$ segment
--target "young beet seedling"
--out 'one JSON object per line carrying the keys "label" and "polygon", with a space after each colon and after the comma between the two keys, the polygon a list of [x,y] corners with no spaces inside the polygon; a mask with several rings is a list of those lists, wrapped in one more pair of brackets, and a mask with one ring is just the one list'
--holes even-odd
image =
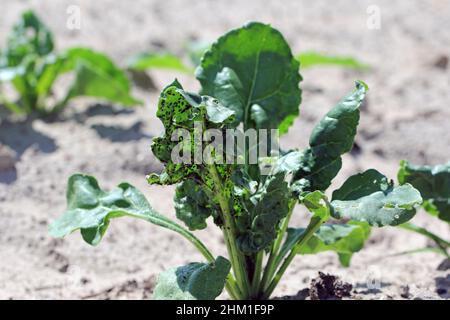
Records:
{"label": "young beet seedling", "polygon": [[[164,163],[166,169],[160,174],[151,173],[147,178],[150,184],[177,184],[174,202],[177,217],[188,227],[190,231],[156,212],[138,190],[124,182],[111,192],[102,191],[94,177],[78,174],[70,177],[67,192],[68,210],[50,226],[51,235],[61,237],[79,229],[85,241],[93,245],[98,244],[112,219],[124,216],[140,218],[179,233],[189,241],[202,253],[207,262],[197,262],[163,272],[159,277],[154,293],[155,299],[215,299],[225,288],[232,299],[266,299],[270,297],[294,257],[326,251],[336,251],[343,265],[349,265],[352,254],[362,248],[372,226],[392,226],[404,223],[413,217],[422,200],[420,193],[409,184],[396,186],[378,171],[371,169],[351,177],[329,197],[324,194],[341,167],[341,155],[351,150],[359,119],[359,108],[367,91],[367,86],[359,80],[354,90],[329,111],[313,130],[308,148],[301,151],[293,150],[275,155],[257,154],[257,161],[252,161],[254,148],[262,145],[262,131],[257,131],[258,140],[245,149],[242,155],[231,153],[227,141],[226,148],[212,142],[205,146],[197,142],[213,130],[214,142],[228,136],[229,129],[243,128],[245,133],[262,129],[277,129],[281,134],[286,132],[298,114],[301,100],[299,65],[282,35],[268,25],[254,22],[229,32],[218,39],[204,55],[195,73],[202,86],[200,95],[189,93],[176,81],[165,88],[160,95],[157,114],[165,128],[164,134],[153,141],[152,149],[154,156]],[[222,231],[229,257],[215,257],[191,232],[206,228],[209,216]],[[289,224],[295,205],[304,205],[312,214],[305,228],[290,228]],[[331,224],[327,223],[332,218],[347,221]],[[180,156],[191,161],[178,161]],[[233,137],[230,144],[235,148]],[[202,161],[197,161],[200,154]]]}
{"label": "young beet seedling", "polygon": [[[130,95],[130,85],[125,73],[120,69],[105,55],[86,48],[70,48],[61,53],[55,53],[53,37],[51,32],[32,11],[26,11],[22,15],[20,20],[15,24],[7,42],[7,46],[0,53],[0,86],[4,83],[10,83],[19,96],[18,102],[8,99],[0,90],[0,103],[14,113],[23,114],[29,114],[35,112],[42,114],[54,113],[60,111],[71,99],[82,96],[96,97],[111,102],[129,106],[142,103]],[[61,75],[70,72],[74,73],[74,79],[65,95],[59,101],[51,103],[51,98],[56,101],[52,91],[55,82]]]}

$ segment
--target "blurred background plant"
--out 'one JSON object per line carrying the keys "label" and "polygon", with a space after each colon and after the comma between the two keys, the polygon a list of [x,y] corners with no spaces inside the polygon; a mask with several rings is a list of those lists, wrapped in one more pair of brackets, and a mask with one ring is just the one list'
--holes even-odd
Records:
{"label": "blurred background plant", "polygon": [[[82,96],[94,97],[113,103],[129,106],[141,104],[142,103],[131,95],[130,84],[125,72],[115,65],[113,61],[105,55],[87,48],[77,47],[70,48],[60,53],[56,52],[52,33],[36,15],[33,11],[25,11],[14,26],[8,38],[6,46],[0,53],[0,85],[11,84],[18,96],[17,101],[10,100],[2,90],[0,94],[0,102],[13,113],[22,114],[28,114],[35,112],[42,114],[48,114],[57,112],[64,108],[71,99]],[[70,72],[74,74],[74,78],[63,97],[50,104],[54,94],[53,87],[59,76]]]}

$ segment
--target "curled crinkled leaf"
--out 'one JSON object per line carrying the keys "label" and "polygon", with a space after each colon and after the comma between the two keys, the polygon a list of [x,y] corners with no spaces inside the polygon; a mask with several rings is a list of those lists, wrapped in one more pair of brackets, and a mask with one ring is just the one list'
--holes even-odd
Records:
{"label": "curled crinkled leaf", "polygon": [[153,297],[158,300],[214,300],[223,290],[227,276],[228,276],[231,266],[229,261],[220,256],[213,263],[191,263],[181,267],[169,269],[159,275],[157,284],[155,287]]}
{"label": "curled crinkled leaf", "polygon": [[388,182],[387,178],[375,170],[371,169],[362,173],[352,176],[337,190],[333,194],[333,199],[331,203],[332,211],[332,216],[338,219],[345,218],[357,221],[365,221],[374,226],[394,226],[405,222],[409,220],[415,215],[416,207],[422,203],[422,199],[420,193],[413,187],[409,183],[398,187]]}
{"label": "curled crinkled leaf", "polygon": [[206,228],[206,219],[212,215],[214,218],[218,218],[217,208],[213,205],[204,189],[205,188],[191,179],[189,179],[184,181],[177,186],[174,200],[176,213],[177,218],[183,221],[188,226],[190,230],[198,230]]}
{"label": "curled crinkled leaf", "polygon": [[251,22],[240,28],[231,31],[218,39],[205,53],[197,70],[196,75],[202,86],[202,93],[216,97],[221,103],[236,112],[235,126],[242,122],[245,128],[279,128],[281,133],[285,133],[297,115],[301,98],[299,64],[292,55],[289,45],[279,31],[268,25],[255,22]]}
{"label": "curled crinkled leaf", "polygon": [[301,200],[305,206],[313,215],[313,217],[316,217],[323,221],[325,221],[329,218],[330,214],[330,210],[328,201],[326,196],[320,191],[315,191],[302,195]]}
{"label": "curled crinkled leaf", "polygon": [[430,166],[421,166],[413,165],[403,160],[400,164],[400,168],[398,174],[398,179],[400,184],[408,183],[415,187],[421,194],[424,200],[423,207],[430,213],[437,216],[442,220],[450,222],[450,162],[444,165]]}
{"label": "curled crinkled leaf", "polygon": [[173,184],[181,181],[189,177],[196,177],[200,179],[204,170],[203,147],[202,141],[203,135],[205,129],[220,129],[224,128],[234,120],[234,112],[220,104],[216,99],[206,96],[201,96],[184,91],[179,83],[176,81],[164,89],[160,96],[158,107],[157,116],[162,122],[165,128],[164,135],[153,140],[152,151],[156,158],[157,158],[165,164],[165,171],[161,174],[152,174],[148,176],[148,182],[152,184]]}
{"label": "curled crinkled leaf", "polygon": [[341,155],[351,150],[359,121],[359,108],[363,100],[368,89],[367,85],[359,80],[356,84],[356,89],[342,100],[332,109],[331,109],[313,130],[310,139],[310,147],[304,151],[301,160],[301,166],[294,176],[294,181],[301,181],[296,184],[302,186],[304,191],[325,190],[330,186],[332,180],[337,174],[341,168],[342,164]]}
{"label": "curled crinkled leaf", "polygon": [[[278,174],[276,175],[268,176],[260,185],[254,193],[245,195],[239,194],[238,198],[240,201],[239,205],[241,210],[237,210],[237,215],[236,222],[239,233],[237,238],[237,242],[240,250],[246,254],[255,253],[267,247],[275,238],[277,233],[279,223],[287,214],[289,210],[289,191],[287,182],[284,181],[284,174]],[[251,184],[249,183],[245,190],[250,192]]]}

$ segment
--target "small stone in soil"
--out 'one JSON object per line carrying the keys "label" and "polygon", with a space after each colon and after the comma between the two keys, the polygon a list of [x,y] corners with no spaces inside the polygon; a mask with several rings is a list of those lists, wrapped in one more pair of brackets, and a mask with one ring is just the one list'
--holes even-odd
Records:
{"label": "small stone in soil", "polygon": [[437,269],[437,270],[442,271],[446,271],[450,269],[450,259],[446,259],[442,261],[439,265]]}
{"label": "small stone in soil", "polygon": [[434,63],[434,66],[439,69],[446,70],[448,66],[449,60],[448,56],[442,55],[443,56],[439,56]]}
{"label": "small stone in soil", "polygon": [[0,144],[0,172],[8,171],[10,170],[14,170],[15,168],[15,161],[16,155],[14,151],[10,148],[6,146]]}
{"label": "small stone in soil", "polygon": [[310,288],[309,292],[311,300],[339,300],[345,297],[350,297],[351,295],[352,285],[348,283],[342,281],[337,277],[332,275],[319,272],[319,276],[311,281]]}
{"label": "small stone in soil", "polygon": [[401,287],[401,292],[400,296],[405,299],[409,299],[411,296],[410,289],[411,288],[407,285]]}

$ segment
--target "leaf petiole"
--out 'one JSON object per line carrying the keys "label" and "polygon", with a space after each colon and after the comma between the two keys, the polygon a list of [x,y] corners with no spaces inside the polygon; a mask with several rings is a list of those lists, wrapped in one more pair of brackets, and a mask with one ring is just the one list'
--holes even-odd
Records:
{"label": "leaf petiole", "polygon": [[268,299],[281,279],[285,272],[288,267],[303,245],[310,239],[319,228],[328,218],[325,219],[317,216],[313,216],[310,221],[308,226],[297,243],[283,262],[278,270],[267,289],[265,290],[263,295],[263,299]]}

